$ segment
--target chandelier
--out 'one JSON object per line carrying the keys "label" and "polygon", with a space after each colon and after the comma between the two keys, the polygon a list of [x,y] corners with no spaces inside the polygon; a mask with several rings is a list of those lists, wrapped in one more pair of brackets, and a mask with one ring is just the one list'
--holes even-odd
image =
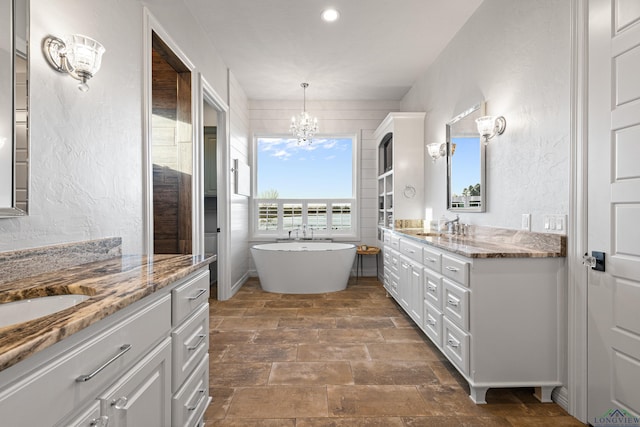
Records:
{"label": "chandelier", "polygon": [[306,111],[306,88],[310,85],[307,83],[301,83],[304,92],[303,105],[303,111],[297,116],[293,116],[291,122],[290,131],[298,140],[298,144],[311,144],[311,139],[316,132],[318,131],[317,118],[311,118]]}

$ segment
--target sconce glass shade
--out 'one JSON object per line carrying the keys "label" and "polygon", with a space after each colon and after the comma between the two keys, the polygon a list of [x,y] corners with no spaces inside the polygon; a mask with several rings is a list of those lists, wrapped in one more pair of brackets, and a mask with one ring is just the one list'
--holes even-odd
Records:
{"label": "sconce glass shade", "polygon": [[431,143],[426,145],[427,151],[431,157],[434,164],[437,159],[446,155],[446,144],[444,143]]}
{"label": "sconce glass shade", "polygon": [[493,116],[484,116],[476,119],[477,128],[479,133],[483,138],[485,143],[497,135],[501,134],[505,131],[506,125],[506,119],[502,116],[495,117]]}
{"label": "sconce glass shade", "polygon": [[44,39],[43,46],[43,50],[46,58],[51,66],[57,71],[68,74],[80,82],[78,88],[85,93],[89,88],[86,82],[100,69],[102,56],[106,49],[98,42],[93,39],[83,35],[76,34],[64,38],[64,40],[53,36],[49,36]]}

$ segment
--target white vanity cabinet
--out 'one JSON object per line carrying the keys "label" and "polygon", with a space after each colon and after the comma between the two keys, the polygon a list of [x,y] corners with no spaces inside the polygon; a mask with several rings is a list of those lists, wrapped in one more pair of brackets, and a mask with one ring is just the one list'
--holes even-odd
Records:
{"label": "white vanity cabinet", "polygon": [[[172,423],[172,398],[175,394],[172,377],[188,376],[196,370],[207,357],[208,341],[208,269],[205,268],[126,307],[92,325],[0,372],[0,424],[15,427],[40,425],[71,426],[148,426],[152,427],[187,425]],[[175,373],[183,369],[184,359],[173,355],[173,334],[193,318],[198,326],[184,329],[194,332],[186,338],[199,358],[188,365],[190,371],[183,374]],[[176,292],[186,286],[189,292],[183,295],[190,303],[196,305],[195,309],[183,311],[187,320],[180,319],[175,328],[172,319],[178,319],[175,308]],[[194,427],[202,418],[209,400],[207,387],[197,383],[197,390],[206,389],[204,399],[189,415]],[[192,341],[193,333],[206,335],[198,345]],[[207,322],[202,322],[200,314],[206,308]],[[181,366],[176,366],[175,360],[181,360]],[[179,390],[184,394],[189,391]]]}
{"label": "white vanity cabinet", "polygon": [[[404,274],[400,275],[400,298],[391,293],[424,332],[452,363],[469,383],[471,399],[477,403],[485,403],[486,390],[496,387],[539,387],[541,401],[550,401],[552,389],[561,385],[560,332],[563,320],[561,316],[564,296],[560,280],[565,263],[563,258],[467,258],[407,237],[398,237],[402,259],[415,268],[421,268],[421,294],[404,294],[402,285]],[[415,246],[421,248],[422,262],[418,265],[414,258],[409,258],[401,248]],[[415,316],[415,298],[419,298],[421,305],[421,319]],[[390,240],[401,235],[393,232]],[[404,303],[402,295],[410,299]]]}

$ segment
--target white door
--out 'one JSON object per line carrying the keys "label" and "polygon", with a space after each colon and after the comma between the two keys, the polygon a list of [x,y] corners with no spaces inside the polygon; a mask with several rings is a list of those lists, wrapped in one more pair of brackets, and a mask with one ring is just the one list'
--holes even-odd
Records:
{"label": "white door", "polygon": [[640,0],[589,0],[589,37],[588,168],[589,172],[588,197],[588,251],[605,251],[605,272],[588,270],[588,422],[593,425],[614,425],[639,426],[640,421],[633,418],[640,415]]}

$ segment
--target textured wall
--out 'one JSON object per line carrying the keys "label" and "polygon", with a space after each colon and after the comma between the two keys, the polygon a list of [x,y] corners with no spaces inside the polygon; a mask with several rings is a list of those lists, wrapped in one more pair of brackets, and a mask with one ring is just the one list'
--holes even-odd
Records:
{"label": "textured wall", "polygon": [[[543,231],[543,214],[567,214],[569,198],[569,151],[570,75],[569,2],[562,0],[485,0],[436,61],[416,83],[402,101],[402,111],[427,111],[425,142],[445,142],[445,122],[481,100],[486,100],[487,114],[505,116],[507,121],[506,133],[490,142],[487,151],[487,213],[461,214],[462,221],[476,224],[520,229],[522,213],[532,213],[532,231]],[[444,214],[453,217],[452,213],[446,211],[446,161],[440,160],[434,164],[430,161],[425,162],[425,206],[437,218]]]}
{"label": "textured wall", "polygon": [[[0,251],[4,251],[114,236],[123,237],[123,253],[140,253],[143,249],[144,214],[142,122],[143,88],[143,5],[139,0],[31,0],[31,180],[29,217],[0,220]],[[182,3],[159,0],[149,0],[144,2],[151,12],[223,99],[227,99],[227,68]],[[48,34],[61,35],[74,33],[86,34],[100,41],[106,48],[101,69],[94,79],[89,81],[90,91],[84,94],[79,91],[74,80],[50,69],[40,51],[41,40]]]}

